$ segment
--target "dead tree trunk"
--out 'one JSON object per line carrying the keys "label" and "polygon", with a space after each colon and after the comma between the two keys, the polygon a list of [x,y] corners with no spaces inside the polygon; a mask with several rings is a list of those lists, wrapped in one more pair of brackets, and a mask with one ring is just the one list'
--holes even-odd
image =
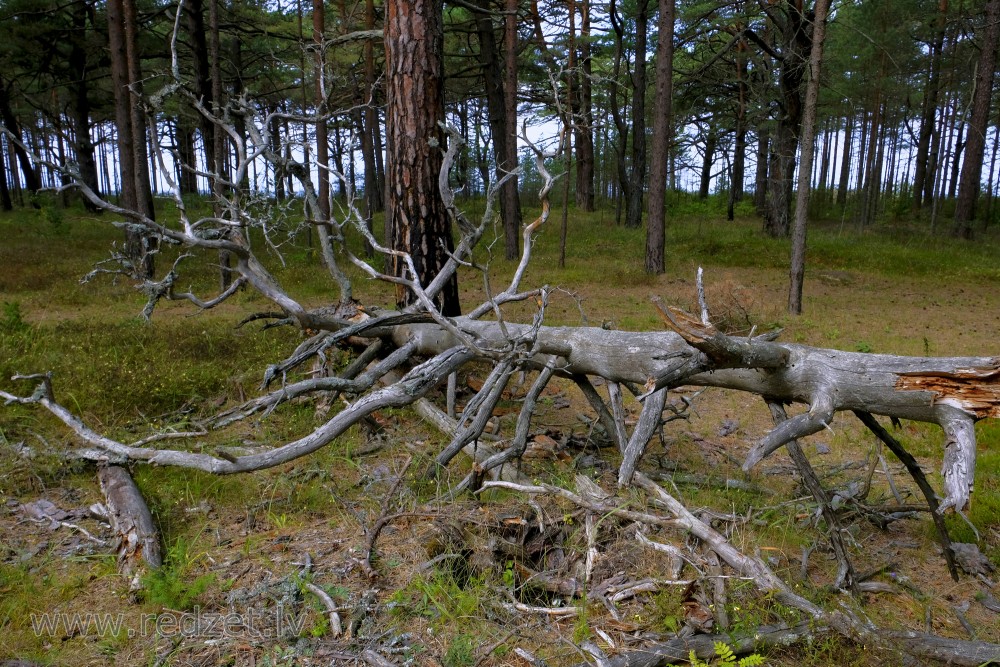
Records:
{"label": "dead tree trunk", "polygon": [[112,465],[98,469],[98,479],[107,504],[107,518],[118,541],[117,552],[119,568],[125,575],[133,577],[133,588],[137,587],[137,577],[148,568],[157,569],[162,565],[162,551],[159,539],[159,534],[149,509],[129,472],[121,466]]}

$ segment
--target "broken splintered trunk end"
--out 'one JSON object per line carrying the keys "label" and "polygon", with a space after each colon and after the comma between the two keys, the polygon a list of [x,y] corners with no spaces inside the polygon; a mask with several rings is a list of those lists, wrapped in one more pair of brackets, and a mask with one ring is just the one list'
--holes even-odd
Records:
{"label": "broken splintered trunk end", "polygon": [[887,415],[892,418],[937,423],[946,435],[943,460],[944,499],[937,511],[963,511],[969,507],[974,478],[976,447],[974,424],[977,419],[1000,417],[1000,359],[988,357],[968,358],[918,358],[848,352],[729,336],[691,316],[655,301],[665,324],[701,353],[702,359],[669,369],[655,378],[655,387],[702,384],[755,392],[775,403],[806,403],[810,409],[778,425],[752,447],[743,468],[747,471],[784,444],[828,428],[836,412],[846,410]]}
{"label": "broken splintered trunk end", "polygon": [[131,588],[137,590],[141,573],[148,569],[158,569],[162,564],[162,551],[158,531],[147,505],[132,477],[124,467],[111,465],[100,468],[98,474],[99,483],[107,505],[109,521],[118,541],[117,550],[119,568],[122,573],[132,577]]}

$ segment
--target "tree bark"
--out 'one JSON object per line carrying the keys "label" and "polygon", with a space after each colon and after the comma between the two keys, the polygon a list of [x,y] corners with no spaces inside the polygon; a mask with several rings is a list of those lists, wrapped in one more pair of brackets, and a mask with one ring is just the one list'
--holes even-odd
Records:
{"label": "tree bark", "polygon": [[[122,0],[124,32],[128,57],[126,61],[128,88],[132,95],[129,105],[130,119],[133,137],[133,157],[135,168],[137,210],[152,220],[156,219],[151,187],[145,106],[142,99],[143,87],[143,78],[141,68],[141,56],[138,43],[138,34],[139,30],[137,8],[134,0]],[[154,255],[150,253],[155,250],[155,240],[148,237],[145,241],[148,251],[146,255],[146,275],[151,276],[154,271]]]}
{"label": "tree bark", "polygon": [[635,50],[633,71],[631,79],[632,89],[632,135],[630,185],[629,197],[626,203],[625,226],[631,228],[641,227],[643,209],[642,205],[645,186],[647,164],[646,149],[645,112],[647,35],[648,29],[648,8],[650,0],[638,0],[635,21]]}
{"label": "tree bark", "polygon": [[624,27],[616,9],[616,0],[610,0],[608,12],[614,36],[614,50],[612,79],[614,83],[610,91],[610,110],[617,134],[616,155],[615,161],[618,191],[615,201],[616,210],[615,215],[616,224],[621,224],[621,212],[631,198],[632,183],[629,177],[628,150],[629,128],[624,116],[622,107],[626,107],[628,102],[619,103],[618,89],[624,87],[617,84],[620,79],[623,63],[627,72],[627,60],[624,47]]}
{"label": "tree bark", "polygon": [[[129,88],[130,82],[128,61],[130,54],[126,35],[124,5],[128,0],[108,0],[107,13],[109,32],[111,75],[114,98],[114,108],[118,154],[118,164],[121,172],[120,195],[120,206],[127,211],[140,212],[140,204],[135,157],[139,149],[136,144],[143,144],[144,154],[145,134],[141,140],[135,135],[131,108],[134,102]],[[149,278],[153,272],[152,259],[146,241],[146,235],[130,227],[126,232],[125,249],[136,275]]]}
{"label": "tree bark", "polygon": [[[70,106],[70,115],[73,126],[73,151],[76,157],[81,180],[96,193],[100,193],[94,147],[91,135],[89,88],[89,68],[85,42],[87,15],[87,6],[83,3],[75,3],[72,8],[72,24],[76,33],[72,39],[70,62],[73,72],[73,82],[69,85],[72,102]],[[90,213],[98,212],[98,208],[85,199],[84,204]]]}
{"label": "tree bark", "polygon": [[5,151],[3,148],[4,140],[8,139],[0,134],[0,210],[7,211],[13,211],[13,205],[10,190],[8,183]]}
{"label": "tree bark", "polygon": [[133,479],[125,467],[114,465],[99,468],[98,475],[99,484],[106,500],[109,520],[118,541],[116,550],[120,569],[125,575],[133,577],[133,586],[136,587],[138,575],[145,570],[160,568],[163,560],[159,534],[149,509]]}
{"label": "tree bark", "polygon": [[326,86],[326,69],[324,39],[325,35],[325,8],[323,0],[313,0],[313,41],[315,46],[314,63],[314,101],[317,118],[315,127],[317,174],[318,183],[317,196],[319,210],[313,213],[319,224],[326,224],[330,216],[330,197],[329,142],[327,121]]}
{"label": "tree bark", "polygon": [[591,0],[580,0],[576,3],[580,14],[579,69],[576,88],[577,97],[574,127],[576,150],[576,179],[575,198],[578,209],[589,212],[595,211],[595,167],[594,124],[592,90],[591,7]]}
{"label": "tree bark", "polygon": [[[798,0],[786,0],[780,4],[782,17],[777,28],[782,40],[782,57],[779,76],[780,114],[768,169],[768,187],[764,226],[766,233],[774,238],[788,236],[790,229],[791,199],[797,147],[802,115],[802,87],[806,58],[810,50],[810,40],[801,4]],[[776,11],[770,15],[777,17]]]}
{"label": "tree bark", "polygon": [[32,194],[37,193],[41,186],[38,175],[26,151],[18,142],[24,140],[20,124],[15,115],[11,104],[9,84],[5,84],[2,78],[0,78],[0,118],[7,129],[13,134],[17,141],[12,141],[7,137],[8,146],[16,159],[24,176],[25,188]]}
{"label": "tree bark", "polygon": [[[516,113],[512,120],[509,114],[509,98],[507,86],[511,85],[511,79],[505,79],[491,16],[489,0],[478,0],[477,5],[481,10],[476,16],[476,26],[479,43],[479,58],[486,90],[487,109],[495,159],[495,178],[497,182],[516,168],[516,143],[512,152],[509,142],[513,140],[510,123],[516,123]],[[516,179],[511,179],[502,185],[499,201],[505,240],[505,254],[508,260],[519,257],[519,242],[521,223],[521,211]],[[516,70],[513,83],[516,87]],[[505,48],[511,49],[508,43]]]}
{"label": "tree bark", "polygon": [[948,0],[939,0],[938,11],[934,21],[935,29],[931,44],[931,60],[922,99],[921,116],[921,124],[918,138],[915,162],[913,211],[919,211],[925,203],[925,190],[928,179],[933,180],[933,171],[929,169],[931,157],[931,138],[934,133],[937,108],[942,51],[949,4]]}
{"label": "tree bark", "polygon": [[[437,123],[444,120],[443,75],[443,10],[441,0],[389,0],[386,4],[385,35],[387,70],[387,109],[386,130],[387,152],[387,224],[391,232],[392,248],[410,253],[418,273],[415,277],[425,286],[441,271],[454,247],[450,225],[437,184],[445,136]],[[440,308],[447,317],[460,314],[457,278],[453,276],[447,283],[440,297]],[[413,301],[414,295],[397,286],[397,304],[403,306]],[[393,274],[403,276],[406,267],[397,256],[393,258]]]}
{"label": "tree bark", "polygon": [[655,67],[655,86],[653,112],[652,155],[650,167],[647,228],[645,254],[645,268],[647,273],[658,274],[665,272],[665,207],[672,123],[673,41],[675,10],[674,0],[659,0],[658,34]]}
{"label": "tree bark", "polygon": [[727,206],[727,220],[734,221],[735,207],[742,201],[744,194],[744,187],[747,140],[747,124],[746,120],[749,92],[747,83],[748,65],[746,53],[747,45],[745,38],[741,37],[736,49],[736,81],[737,95],[734,134],[733,158],[730,179],[730,185]]}
{"label": "tree bark", "polygon": [[971,238],[972,234],[971,222],[974,218],[977,199],[979,194],[994,75],[997,47],[1000,40],[1000,1],[992,0],[987,2],[984,11],[985,30],[978,64],[972,105],[972,109],[966,141],[966,152],[961,174],[961,179],[955,211],[955,234],[964,238]]}
{"label": "tree bark", "polygon": [[804,114],[802,120],[802,139],[800,143],[799,183],[795,201],[795,223],[792,232],[792,248],[791,267],[789,271],[788,312],[799,316],[802,312],[802,284],[805,278],[806,266],[806,218],[809,212],[809,200],[810,176],[812,172],[813,152],[816,130],[816,107],[819,101],[819,86],[821,67],[823,60],[823,43],[826,37],[826,18],[830,10],[830,0],[816,0],[811,49],[809,56],[809,81],[806,85],[806,100]]}
{"label": "tree bark", "polygon": [[[359,130],[362,136],[362,147],[365,169],[366,216],[370,227],[373,213],[384,210],[384,184],[379,172],[376,157],[375,136],[380,132],[376,102],[376,86],[377,76],[374,58],[374,45],[372,40],[365,40],[363,48],[365,87],[366,98],[362,117],[363,121]],[[375,26],[375,17],[374,0],[366,0],[365,9],[365,26],[367,30],[373,30]]]}
{"label": "tree bark", "polygon": [[718,130],[714,125],[710,125],[707,131],[707,135],[705,141],[704,152],[702,156],[702,165],[700,175],[700,181],[698,195],[698,199],[707,199],[709,195],[712,170],[718,137]]}
{"label": "tree bark", "polygon": [[[505,144],[506,152],[504,161],[509,170],[518,168],[518,154],[517,150],[518,134],[517,126],[518,114],[518,0],[505,0],[504,35],[504,105],[507,135]],[[507,259],[513,259],[520,254],[520,236],[522,217],[519,193],[519,179],[515,177],[503,185],[500,196],[502,203],[507,201],[506,208],[517,212],[504,218],[505,252]]]}
{"label": "tree bark", "polygon": [[765,123],[761,123],[757,130],[757,144],[754,194],[753,199],[755,210],[759,216],[765,215],[767,204],[767,196],[769,184],[768,174],[769,160],[770,130]]}
{"label": "tree bark", "polygon": [[805,269],[806,227],[811,184],[810,180],[814,153],[816,119],[826,25],[831,0],[815,0],[811,50],[809,60],[809,79],[807,84],[800,145],[800,161],[790,264],[790,285],[788,305],[789,313],[799,315],[802,311],[802,295]]}
{"label": "tree bark", "polygon": [[[189,37],[191,44],[195,75],[195,86],[203,106],[210,111],[214,106],[214,99],[211,78],[203,0],[189,0],[185,4]],[[210,173],[216,168],[215,145],[214,137],[215,131],[214,124],[203,115],[198,114],[198,125],[202,138],[202,143],[205,156],[205,171]],[[214,179],[210,177],[208,187],[210,194],[215,192]],[[190,154],[194,154],[193,137],[191,137]],[[194,160],[184,162],[192,166],[197,165]],[[195,189],[191,192],[197,192],[197,180],[194,176]]]}

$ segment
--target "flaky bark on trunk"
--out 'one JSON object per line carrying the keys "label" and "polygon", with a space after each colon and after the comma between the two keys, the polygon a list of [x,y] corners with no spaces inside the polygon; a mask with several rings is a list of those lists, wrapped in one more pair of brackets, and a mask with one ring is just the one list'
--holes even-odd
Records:
{"label": "flaky bark on trunk", "polygon": [[[426,286],[441,270],[454,246],[451,236],[451,227],[437,185],[438,174],[441,166],[444,135],[438,123],[444,119],[443,78],[443,20],[441,3],[434,0],[391,0],[386,4],[385,37],[387,69],[387,111],[386,130],[387,152],[387,224],[391,232],[391,247],[410,253],[418,275],[413,277]],[[442,292],[440,306],[446,317],[460,313],[457,279],[453,275]],[[411,303],[414,297],[410,291],[397,289],[397,302],[401,307]],[[393,266],[395,275],[403,275],[407,268],[396,257]]]}

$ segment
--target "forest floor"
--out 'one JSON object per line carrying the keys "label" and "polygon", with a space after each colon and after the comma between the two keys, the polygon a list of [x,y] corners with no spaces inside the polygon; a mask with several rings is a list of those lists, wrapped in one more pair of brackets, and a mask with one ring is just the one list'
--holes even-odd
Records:
{"label": "forest floor", "polygon": [[[102,499],[93,466],[44,453],[75,445],[67,430],[40,409],[1,407],[0,420],[0,661],[19,659],[47,665],[350,665],[368,647],[395,664],[455,667],[529,665],[514,649],[527,650],[553,667],[583,663],[580,644],[590,639],[610,654],[662,640],[695,621],[699,588],[665,582],[671,558],[640,546],[633,526],[611,515],[595,518],[557,499],[496,492],[444,501],[449,484],[462,478],[469,463],[459,462],[433,484],[420,474],[446,440],[408,410],[384,411],[314,455],[262,473],[232,477],[144,466],[132,470],[163,534],[168,562],[137,594],[118,572],[108,528],[87,511]],[[1000,239],[992,229],[972,244],[933,236],[920,226],[897,222],[862,231],[820,224],[811,233],[803,316],[786,316],[788,243],[765,239],[752,218],[728,224],[715,207],[687,202],[685,214],[670,222],[667,275],[650,278],[642,270],[643,232],[614,226],[609,213],[571,215],[566,269],[557,268],[557,226],[542,231],[525,285],[558,285],[546,322],[637,329],[662,329],[649,296],[692,309],[696,266],[705,267],[709,306],[722,326],[734,331],[783,329],[780,340],[854,351],[937,356],[998,354],[996,333],[1000,322]],[[216,310],[196,314],[182,303],[163,304],[149,325],[137,319],[144,299],[125,280],[78,283],[118,236],[104,220],[48,207],[0,217],[0,388],[18,394],[26,390],[11,374],[53,371],[56,395],[93,428],[124,439],[144,437],[154,427],[182,428],[256,393],[267,364],[285,358],[302,338],[296,331],[235,325],[248,314],[272,308],[248,292]],[[955,638],[1000,639],[996,566],[1000,565],[1000,425],[981,421],[976,487],[969,516],[989,563],[952,581],[926,512],[878,526],[866,519],[865,508],[921,502],[904,469],[846,414],[802,444],[826,486],[839,493],[852,564],[886,590],[861,595],[860,608],[879,627],[928,631]],[[738,470],[745,452],[771,426],[767,407],[755,396],[713,389],[681,392],[693,402],[686,418],[666,424],[639,466],[727,535],[735,546],[768,562],[797,592],[830,609],[845,599],[827,589],[837,570],[815,508],[782,450],[747,478]],[[541,399],[523,469],[530,477],[573,489],[581,473],[608,490],[615,489],[616,454],[589,424],[589,407],[572,385],[554,383]],[[296,401],[261,421],[245,421],[208,437],[200,446],[273,444],[297,437],[322,422],[335,406]],[[819,631],[809,643],[762,651],[768,665],[908,664],[903,660]],[[727,578],[729,633],[746,636],[762,625],[804,620],[736,576]],[[563,580],[582,579],[589,531],[597,551],[587,585],[593,590],[648,580],[656,586],[610,605],[539,586],[537,574],[558,555]],[[895,433],[938,486],[943,435],[932,425],[905,422]],[[289,246],[288,264],[274,273],[318,306],[331,289],[300,247]],[[345,633],[335,638],[325,609],[309,584],[321,587],[340,607]],[[496,426],[510,427],[523,394],[516,387],[501,402]],[[374,578],[362,567],[371,528],[381,520],[384,526],[374,548]],[[976,543],[975,534],[958,516],[947,520],[954,541]],[[481,277],[463,275],[463,304],[482,299]],[[485,377],[485,368],[459,378],[459,405]],[[366,284],[361,301],[388,306],[389,289]],[[567,608],[561,616],[516,611],[513,602]],[[209,267],[189,280],[207,292],[214,279]],[[508,274],[513,267],[496,259],[494,273]],[[333,355],[328,364],[339,368],[348,357]],[[680,579],[700,578],[685,566]],[[622,503],[641,502],[626,490]]]}

